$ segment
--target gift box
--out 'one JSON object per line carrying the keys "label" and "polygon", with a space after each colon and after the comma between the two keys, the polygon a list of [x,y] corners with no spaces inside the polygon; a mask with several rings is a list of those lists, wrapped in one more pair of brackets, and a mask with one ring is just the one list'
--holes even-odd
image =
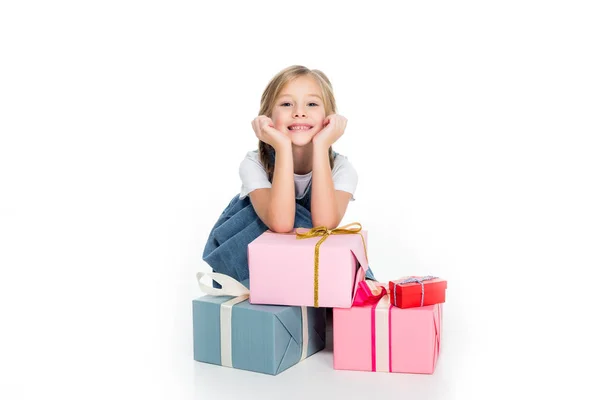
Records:
{"label": "gift box", "polygon": [[[249,280],[252,288],[249,301],[253,304],[280,304],[300,306],[327,307],[350,307],[357,284],[364,279],[368,267],[367,254],[367,232],[362,229],[359,224],[353,224],[332,230],[317,228],[309,230],[297,230],[296,233],[284,234],[267,231],[248,245]],[[352,225],[358,225],[358,228],[348,228]]]}
{"label": "gift box", "polygon": [[[253,305],[248,302],[248,290],[240,284],[239,291],[231,290],[231,282],[240,283],[227,276],[214,273],[198,273],[198,281],[206,274],[222,285],[222,289],[216,289],[200,284],[205,292],[211,294],[193,300],[193,340],[194,360],[203,362],[274,375],[278,374],[325,347],[325,337],[326,321],[324,308],[260,305]],[[222,295],[229,292],[233,295]]]}
{"label": "gift box", "polygon": [[392,306],[389,296],[385,294],[372,304],[354,305],[349,309],[333,308],[333,336],[334,370],[349,370],[430,374],[434,372],[440,350],[441,334],[442,308],[441,304],[405,309]]}
{"label": "gift box", "polygon": [[406,277],[389,282],[389,287],[390,299],[393,305],[400,308],[406,308],[426,306],[445,302],[445,293],[447,286],[447,281],[433,276],[417,277]]}

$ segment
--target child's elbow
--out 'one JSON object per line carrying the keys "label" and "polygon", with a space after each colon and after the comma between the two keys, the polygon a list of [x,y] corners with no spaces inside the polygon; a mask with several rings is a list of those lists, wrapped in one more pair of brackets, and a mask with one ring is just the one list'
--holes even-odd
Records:
{"label": "child's elbow", "polygon": [[272,223],[269,227],[270,230],[276,233],[287,233],[293,230],[293,224],[281,223]]}
{"label": "child's elbow", "polygon": [[265,223],[272,232],[279,233],[287,233],[293,230],[294,224],[295,214],[291,213],[287,215],[281,212],[276,212],[271,210],[266,219]]}
{"label": "child's elbow", "polygon": [[279,215],[278,218],[271,218],[268,225],[270,230],[277,233],[287,233],[293,230],[294,224],[294,220],[289,218],[282,218]]}

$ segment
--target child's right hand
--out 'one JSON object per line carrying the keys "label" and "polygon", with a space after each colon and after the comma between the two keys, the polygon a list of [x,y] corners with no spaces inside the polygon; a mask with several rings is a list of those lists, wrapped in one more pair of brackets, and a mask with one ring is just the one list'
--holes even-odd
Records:
{"label": "child's right hand", "polygon": [[273,121],[269,118],[264,115],[262,115],[255,118],[252,122],[252,126],[255,133],[258,139],[272,146],[276,151],[284,145],[290,144],[291,140],[288,135],[277,130],[274,127]]}

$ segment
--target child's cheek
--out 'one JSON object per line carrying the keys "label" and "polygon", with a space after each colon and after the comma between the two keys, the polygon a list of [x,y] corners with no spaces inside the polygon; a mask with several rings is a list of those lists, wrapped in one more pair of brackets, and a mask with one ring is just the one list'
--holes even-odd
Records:
{"label": "child's cheek", "polygon": [[287,127],[282,121],[278,121],[278,120],[274,118],[273,121],[274,128],[282,132],[287,132]]}
{"label": "child's cheek", "polygon": [[288,132],[287,126],[284,124],[281,123],[276,125],[277,129],[281,132],[285,132],[284,133]]}

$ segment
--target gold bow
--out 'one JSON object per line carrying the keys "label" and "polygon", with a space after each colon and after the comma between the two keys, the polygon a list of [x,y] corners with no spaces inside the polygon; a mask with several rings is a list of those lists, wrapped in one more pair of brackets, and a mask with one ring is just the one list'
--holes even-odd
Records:
{"label": "gold bow", "polygon": [[361,237],[365,253],[365,257],[368,263],[366,244],[363,236],[360,232],[362,229],[362,224],[355,222],[333,229],[329,229],[324,226],[315,227],[303,233],[299,233],[296,229],[296,239],[303,239],[322,236],[315,246],[314,263],[314,307],[319,307],[318,302],[318,289],[319,281],[318,283],[319,269],[319,250],[320,246],[330,235],[351,234],[359,234]]}

